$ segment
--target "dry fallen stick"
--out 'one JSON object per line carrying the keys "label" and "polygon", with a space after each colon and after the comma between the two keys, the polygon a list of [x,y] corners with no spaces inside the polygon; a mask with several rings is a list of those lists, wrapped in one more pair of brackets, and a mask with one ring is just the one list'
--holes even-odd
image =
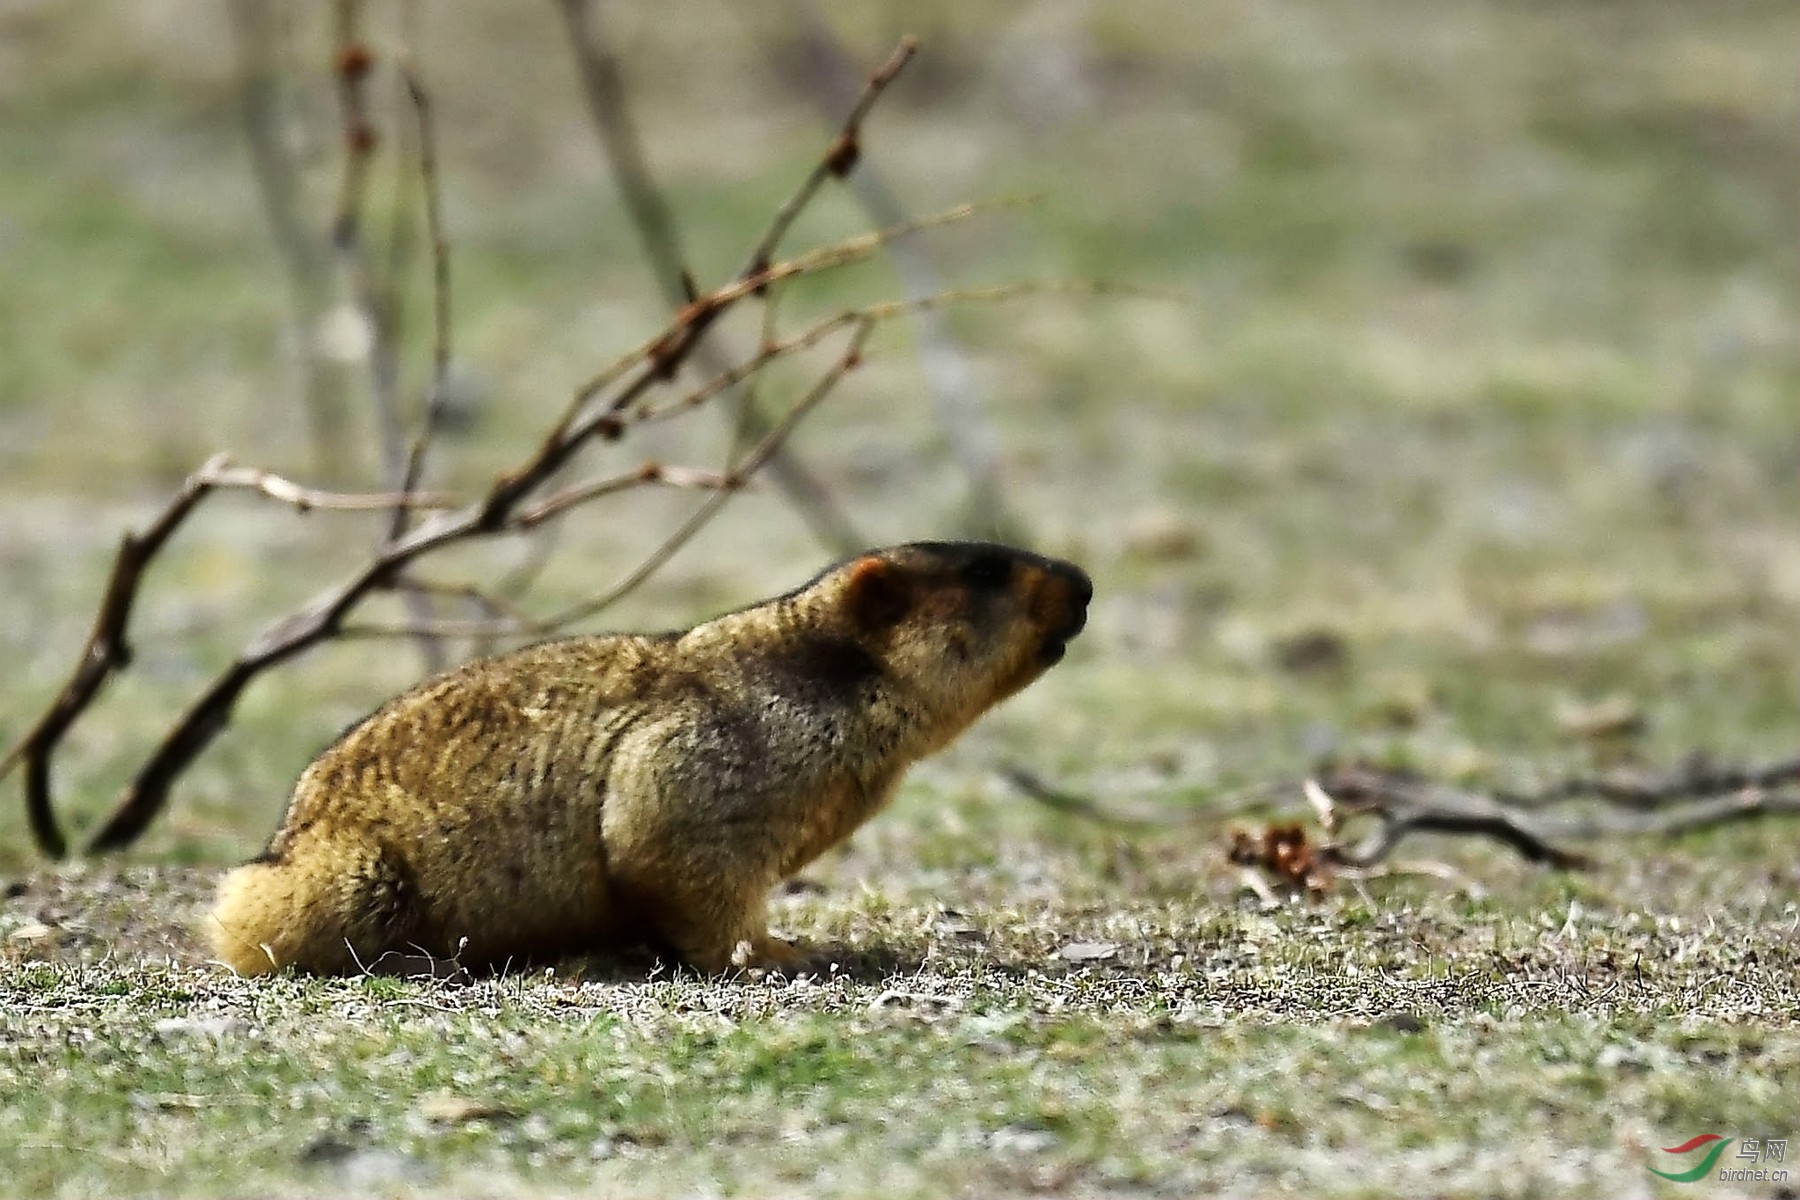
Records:
{"label": "dry fallen stick", "polygon": [[[1417,833],[1478,837],[1506,844],[1528,860],[1564,870],[1591,866],[1593,858],[1566,845],[1620,836],[1669,836],[1772,815],[1800,814],[1800,759],[1786,759],[1755,767],[1718,767],[1696,758],[1688,769],[1655,779],[1575,777],[1528,795],[1486,794],[1447,787],[1406,773],[1358,765],[1333,768],[1299,785],[1324,836],[1304,861],[1362,870],[1388,860],[1403,839]],[[1226,813],[1218,807],[1177,815],[1142,808],[1124,810],[1052,787],[1016,768],[1007,777],[1027,795],[1056,810],[1109,825],[1140,829],[1177,827],[1216,821]],[[1233,838],[1233,861],[1260,866],[1292,885],[1303,880],[1290,865],[1303,859],[1293,847],[1292,824],[1270,826],[1260,841],[1240,831]],[[1353,846],[1342,833],[1364,819],[1375,821],[1377,830]],[[1263,793],[1292,792],[1293,784],[1269,785]]]}
{"label": "dry fallen stick", "polygon": [[1800,785],[1800,755],[1751,768],[1716,765],[1705,755],[1692,755],[1682,767],[1665,776],[1604,778],[1579,776],[1563,780],[1535,793],[1500,793],[1502,801],[1516,808],[1540,809],[1583,797],[1594,797],[1623,808],[1656,809],[1673,800]]}
{"label": "dry fallen stick", "polygon": [[1184,813],[1171,813],[1166,806],[1102,804],[1090,797],[1055,787],[1033,772],[1017,765],[1006,765],[999,770],[1002,779],[1020,793],[1052,810],[1117,829],[1146,831],[1193,823],[1210,822],[1220,814],[1218,809],[1210,807],[1203,812],[1190,810]]}
{"label": "dry fallen stick", "polygon": [[[1761,767],[1673,775],[1657,781],[1574,777],[1531,795],[1481,794],[1434,784],[1405,773],[1360,766],[1339,767],[1320,776],[1319,786],[1342,807],[1341,820],[1368,814],[1381,824],[1376,834],[1359,849],[1338,851],[1338,860],[1350,865],[1367,865],[1387,857],[1402,838],[1413,832],[1472,834],[1504,842],[1530,860],[1565,868],[1589,865],[1588,857],[1559,845],[1614,836],[1653,835],[1667,836],[1770,815],[1800,812],[1800,762],[1785,760]],[[1566,808],[1584,802],[1586,811],[1570,812]]]}
{"label": "dry fallen stick", "polygon": [[1336,839],[1320,847],[1321,857],[1336,864],[1365,868],[1386,859],[1403,838],[1415,832],[1484,837],[1510,846],[1526,859],[1562,869],[1582,869],[1591,864],[1584,855],[1557,847],[1545,834],[1532,827],[1529,818],[1490,797],[1454,791],[1358,768],[1347,768],[1308,782],[1337,807],[1336,823],[1344,826],[1365,815],[1378,823],[1377,832],[1354,848]]}

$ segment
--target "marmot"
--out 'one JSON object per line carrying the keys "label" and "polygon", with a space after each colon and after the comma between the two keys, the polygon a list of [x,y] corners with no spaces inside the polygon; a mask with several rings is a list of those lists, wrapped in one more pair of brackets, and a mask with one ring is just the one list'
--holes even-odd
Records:
{"label": "marmot", "polygon": [[677,633],[577,636],[470,663],[414,687],[351,728],[300,775],[282,825],[262,855],[223,878],[209,928],[218,957],[245,976],[291,966],[335,974],[370,968],[388,951],[491,966],[636,941],[665,947],[699,971],[793,963],[799,952],[767,930],[767,891],[848,836],[887,802],[908,765],[946,745],[982,713],[1056,664],[1084,623],[1093,585],[1079,567],[1007,547],[977,543],[918,543],[869,552],[826,571],[796,591]]}

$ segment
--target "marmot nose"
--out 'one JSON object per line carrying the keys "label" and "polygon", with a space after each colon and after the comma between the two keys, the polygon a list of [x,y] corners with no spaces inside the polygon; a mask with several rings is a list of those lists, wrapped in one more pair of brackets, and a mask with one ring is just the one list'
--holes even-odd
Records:
{"label": "marmot nose", "polygon": [[1091,601],[1094,589],[1091,580],[1087,574],[1078,568],[1072,567],[1067,569],[1071,579],[1072,597],[1075,603],[1084,607]]}
{"label": "marmot nose", "polygon": [[1069,614],[1065,623],[1057,632],[1059,637],[1066,640],[1075,636],[1085,627],[1087,616],[1087,607],[1093,595],[1093,585],[1087,574],[1078,568],[1068,564],[1059,564],[1057,573],[1065,579],[1068,589]]}

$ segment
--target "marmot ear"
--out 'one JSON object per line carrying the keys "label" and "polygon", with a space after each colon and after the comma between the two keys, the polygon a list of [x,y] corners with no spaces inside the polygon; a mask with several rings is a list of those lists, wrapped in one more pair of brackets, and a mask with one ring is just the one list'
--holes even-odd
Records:
{"label": "marmot ear", "polygon": [[889,561],[877,556],[865,556],[851,564],[844,591],[844,603],[851,620],[860,627],[873,629],[892,626],[907,614],[909,597],[904,572]]}

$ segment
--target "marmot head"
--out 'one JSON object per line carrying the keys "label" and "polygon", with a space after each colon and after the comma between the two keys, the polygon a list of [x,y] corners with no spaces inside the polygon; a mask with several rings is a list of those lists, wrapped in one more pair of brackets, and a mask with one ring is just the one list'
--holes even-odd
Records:
{"label": "marmot head", "polygon": [[985,709],[1026,686],[1063,657],[1067,644],[1084,626],[1093,584],[1076,565],[1000,545],[972,543],[914,543],[871,552],[842,566],[840,603],[858,641],[870,648],[887,673],[924,701],[923,710],[944,718],[943,742],[956,734]]}

